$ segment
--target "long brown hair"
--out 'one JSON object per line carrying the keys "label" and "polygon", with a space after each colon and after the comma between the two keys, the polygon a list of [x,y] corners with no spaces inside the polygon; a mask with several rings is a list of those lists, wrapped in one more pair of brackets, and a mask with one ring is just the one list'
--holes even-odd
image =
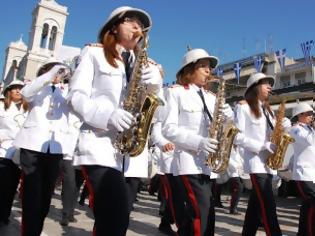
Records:
{"label": "long brown hair", "polygon": [[116,48],[117,40],[117,39],[114,33],[110,30],[105,33],[103,38],[102,40],[104,55],[109,64],[113,66],[114,68],[118,68],[118,65],[116,61],[115,62],[116,57],[118,60],[120,57],[118,52]]}
{"label": "long brown hair", "polygon": [[[11,89],[8,89],[10,90],[6,92],[4,102],[4,106],[5,110],[9,109],[9,106],[10,108],[12,102],[13,102],[10,95],[11,91]],[[25,112],[26,111],[27,111],[29,107],[27,102],[22,98],[21,101],[22,106]]]}
{"label": "long brown hair", "polygon": [[[109,64],[113,66],[114,68],[118,68],[118,65],[115,59],[122,60],[118,51],[117,50],[116,46],[118,42],[118,40],[117,36],[114,32],[114,29],[125,20],[124,19],[123,17],[122,19],[116,22],[115,23],[110,30],[109,30],[105,33],[103,37],[102,42],[103,47],[104,55]],[[137,44],[137,46],[133,49],[135,55],[139,49]],[[139,42],[141,39],[140,37]]]}
{"label": "long brown hair", "polygon": [[180,72],[177,77],[176,83],[182,85],[187,85],[191,82],[193,78],[192,76],[194,72],[196,63],[191,63],[187,65],[180,71]]}
{"label": "long brown hair", "polygon": [[[261,83],[258,83],[256,84],[250,88],[248,90],[245,95],[245,99],[247,102],[252,112],[257,119],[261,117],[262,114],[261,113],[259,107],[259,101],[258,97],[259,91],[258,85]],[[272,112],[268,101],[265,101],[264,103],[264,107],[265,107],[272,117],[274,117],[273,112]]]}

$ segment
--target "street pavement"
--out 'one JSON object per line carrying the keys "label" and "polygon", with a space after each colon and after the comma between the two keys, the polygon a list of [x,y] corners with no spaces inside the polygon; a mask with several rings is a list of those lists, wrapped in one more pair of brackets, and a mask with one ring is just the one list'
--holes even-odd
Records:
{"label": "street pavement", "polygon": [[[45,221],[43,232],[41,236],[57,236],[61,235],[74,236],[88,236],[92,235],[93,219],[92,213],[87,205],[88,201],[86,201],[86,205],[82,207],[78,203],[75,212],[75,217],[79,222],[71,223],[65,227],[60,226],[59,221],[61,217],[61,209],[60,190],[57,189],[56,193],[53,198],[49,214]],[[130,220],[130,224],[127,236],[138,236],[142,235],[153,236],[164,236],[157,229],[160,221],[159,212],[159,203],[156,199],[156,196],[152,196],[145,192],[138,193],[138,196]],[[228,210],[230,196],[222,194],[221,198],[224,208],[216,208],[216,222],[215,235],[230,236],[234,236],[241,235],[241,232],[245,214],[247,201],[247,195],[241,198],[239,205],[239,210],[242,215],[229,215]],[[276,197],[279,223],[284,235],[292,236],[296,235],[298,224],[300,200],[294,197],[282,198]],[[13,236],[20,235],[21,210],[20,203],[16,197],[10,220],[10,224],[0,228],[0,236]],[[256,236],[261,236],[265,235],[261,227]],[[176,228],[173,224],[175,230]]]}

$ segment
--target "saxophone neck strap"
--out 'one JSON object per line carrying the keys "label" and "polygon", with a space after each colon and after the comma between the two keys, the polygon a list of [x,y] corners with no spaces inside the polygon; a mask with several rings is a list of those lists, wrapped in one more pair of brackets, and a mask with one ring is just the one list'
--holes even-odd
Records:
{"label": "saxophone neck strap", "polygon": [[272,131],[273,129],[274,131],[274,127],[270,119],[264,106],[262,106],[264,117],[265,115],[268,124]]}
{"label": "saxophone neck strap", "polygon": [[197,91],[197,92],[201,99],[204,107],[204,113],[205,111],[208,117],[211,122],[213,121],[213,119],[206,105],[204,96],[201,89]]}

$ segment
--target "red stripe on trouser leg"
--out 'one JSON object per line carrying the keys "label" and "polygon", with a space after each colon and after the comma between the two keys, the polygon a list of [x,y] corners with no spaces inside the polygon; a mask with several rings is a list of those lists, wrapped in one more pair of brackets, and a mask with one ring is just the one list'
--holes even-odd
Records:
{"label": "red stripe on trouser leg", "polygon": [[201,224],[200,213],[197,201],[194,193],[188,178],[186,177],[188,176],[181,176],[181,178],[187,191],[189,199],[190,199],[193,209],[195,212],[195,219],[193,220],[194,236],[200,236],[201,234]]}
{"label": "red stripe on trouser leg", "polygon": [[[86,182],[87,187],[89,192],[89,206],[93,211],[94,207],[94,193],[92,185],[90,181],[85,167],[83,165],[82,167],[82,173],[84,178]],[[93,236],[96,236],[96,230],[95,225],[94,223],[93,232]]]}
{"label": "red stripe on trouser leg", "polygon": [[166,188],[168,193],[168,203],[172,216],[172,218],[175,223],[178,229],[179,226],[176,220],[175,213],[174,204],[173,206],[173,201],[172,190],[167,177],[165,179]]}
{"label": "red stripe on trouser leg", "polygon": [[315,226],[313,224],[314,220],[313,222],[314,216],[314,212],[315,210],[313,206],[312,206],[309,211],[310,212],[308,216],[308,227],[309,235],[313,236],[314,235],[313,232],[313,227]]}
{"label": "red stripe on trouser leg", "polygon": [[297,181],[296,181],[298,189],[301,195],[304,200],[308,200],[309,198],[304,192],[303,188],[301,184],[301,182]]}
{"label": "red stripe on trouser leg", "polygon": [[237,189],[238,187],[235,179],[232,178],[232,192],[230,206],[230,210],[235,210],[231,208],[234,208],[235,202],[237,197],[238,189]]}
{"label": "red stripe on trouser leg", "polygon": [[[313,222],[314,212],[314,208],[311,203],[311,207],[309,207],[307,211],[307,215],[308,235],[313,236]],[[300,181],[296,181],[298,189],[304,201],[310,201],[310,197],[306,195],[303,189],[302,183]]]}
{"label": "red stripe on trouser leg", "polygon": [[165,175],[160,175],[160,177],[162,188],[162,194],[165,200],[166,199],[168,202],[169,197],[168,193],[167,184],[166,185],[167,180]]}
{"label": "red stripe on trouser leg", "polygon": [[82,166],[82,173],[84,178],[86,182],[87,187],[89,192],[89,205],[92,210],[94,207],[94,193],[93,188],[90,181],[85,167]]}
{"label": "red stripe on trouser leg", "polygon": [[267,236],[271,236],[270,226],[269,225],[267,219],[267,215],[265,209],[264,201],[262,196],[261,191],[257,182],[256,176],[254,175],[250,175],[252,182],[257,194],[259,202],[260,202],[260,206],[262,215],[263,222],[266,233]]}

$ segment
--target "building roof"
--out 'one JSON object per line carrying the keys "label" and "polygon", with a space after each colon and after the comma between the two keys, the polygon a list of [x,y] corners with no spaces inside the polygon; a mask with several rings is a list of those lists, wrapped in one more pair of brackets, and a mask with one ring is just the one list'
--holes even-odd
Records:
{"label": "building roof", "polygon": [[58,52],[56,54],[56,58],[62,61],[67,62],[71,62],[74,57],[80,55],[81,51],[81,49],[77,47],[68,46],[64,45],[62,45]]}

